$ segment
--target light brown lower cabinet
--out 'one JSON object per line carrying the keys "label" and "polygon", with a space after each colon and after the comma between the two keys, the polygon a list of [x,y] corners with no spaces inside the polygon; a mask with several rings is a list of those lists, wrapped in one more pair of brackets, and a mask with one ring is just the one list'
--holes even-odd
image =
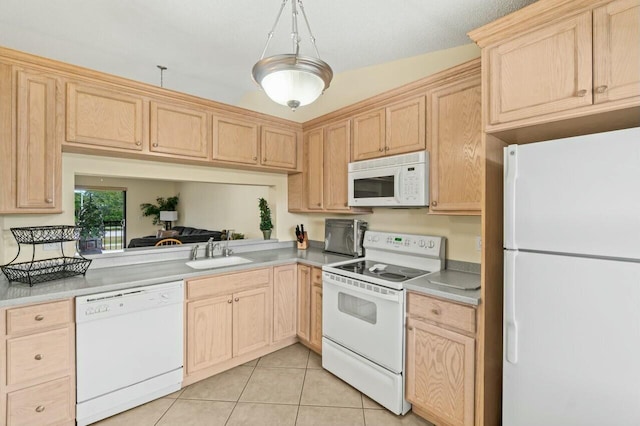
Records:
{"label": "light brown lower cabinet", "polygon": [[322,273],[321,268],[304,265],[298,265],[298,312],[297,335],[302,343],[321,355],[322,349],[321,345],[322,341]]}
{"label": "light brown lower cabinet", "polygon": [[0,373],[0,425],[14,426],[31,425],[75,425],[75,328],[73,311],[74,307],[72,299],[60,301],[24,306],[0,310],[0,330],[1,328],[0,352],[7,355],[1,358]]}
{"label": "light brown lower cabinet", "polygon": [[406,399],[413,404],[413,412],[438,425],[470,426],[474,424],[475,384],[475,309],[473,308],[414,293],[408,292],[407,296],[406,365]]}
{"label": "light brown lower cabinet", "polygon": [[297,327],[297,264],[278,266],[273,268],[273,275],[274,279],[273,290],[273,341],[277,342],[287,338],[296,337]]}
{"label": "light brown lower cabinet", "polygon": [[250,271],[201,277],[187,281],[186,326],[186,376],[205,370],[223,362],[267,346],[271,343],[272,325],[272,268],[264,268]]}

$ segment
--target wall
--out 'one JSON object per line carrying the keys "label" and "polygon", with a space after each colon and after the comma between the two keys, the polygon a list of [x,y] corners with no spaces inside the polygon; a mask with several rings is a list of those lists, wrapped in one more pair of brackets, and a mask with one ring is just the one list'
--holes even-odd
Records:
{"label": "wall", "polygon": [[477,45],[471,43],[465,45],[408,58],[335,74],[329,88],[316,102],[292,112],[288,107],[276,104],[272,101],[260,90],[248,92],[240,100],[237,105],[249,109],[299,122],[304,122],[381,93],[439,72],[480,56],[480,50]]}
{"label": "wall", "polygon": [[[181,224],[213,230],[232,229],[237,233],[242,233],[247,238],[264,238],[259,228],[260,220],[258,205],[258,198],[263,197],[272,203],[276,200],[270,197],[270,190],[269,186],[247,185],[234,185],[202,183],[198,182],[190,183],[179,184],[180,190],[180,204],[179,208]],[[279,195],[279,190],[274,192]],[[286,235],[284,239],[290,239]]]}
{"label": "wall", "polygon": [[[81,186],[98,189],[99,188],[122,189],[126,190],[126,227],[127,241],[125,247],[132,238],[155,234],[161,226],[152,224],[152,218],[143,216],[140,209],[140,203],[156,203],[155,199],[158,197],[169,197],[174,196],[180,192],[177,182],[158,180],[121,178],[113,178],[102,176],[85,176],[79,175],[75,177],[75,183],[76,187]],[[180,223],[178,220],[174,225]]]}

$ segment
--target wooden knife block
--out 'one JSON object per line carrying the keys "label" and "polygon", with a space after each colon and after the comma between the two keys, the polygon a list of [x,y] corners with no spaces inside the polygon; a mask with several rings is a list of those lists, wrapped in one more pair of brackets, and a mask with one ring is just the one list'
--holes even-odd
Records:
{"label": "wooden knife block", "polygon": [[301,242],[297,242],[297,248],[303,250],[304,250],[308,248],[308,237],[307,232],[304,232],[303,237],[303,241]]}

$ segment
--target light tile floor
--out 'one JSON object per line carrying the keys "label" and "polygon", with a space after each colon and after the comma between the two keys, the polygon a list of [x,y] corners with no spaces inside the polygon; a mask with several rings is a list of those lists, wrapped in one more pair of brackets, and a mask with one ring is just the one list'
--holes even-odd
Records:
{"label": "light tile floor", "polygon": [[321,425],[342,426],[391,426],[395,425],[412,426],[430,426],[431,424],[410,412],[404,416],[396,416],[328,372],[322,369],[320,357],[302,345],[296,344],[191,385],[175,393],[109,418],[95,424],[101,426],[167,426],[171,425],[186,426],[205,425],[209,426],[264,425],[285,426],[289,425],[310,426]]}

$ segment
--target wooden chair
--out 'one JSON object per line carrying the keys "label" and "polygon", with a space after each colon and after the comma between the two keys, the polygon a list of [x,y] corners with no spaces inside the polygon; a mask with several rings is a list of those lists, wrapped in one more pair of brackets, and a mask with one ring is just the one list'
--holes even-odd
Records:
{"label": "wooden chair", "polygon": [[166,238],[159,241],[155,244],[155,246],[159,246],[178,245],[182,245],[182,243],[180,240],[173,238]]}

